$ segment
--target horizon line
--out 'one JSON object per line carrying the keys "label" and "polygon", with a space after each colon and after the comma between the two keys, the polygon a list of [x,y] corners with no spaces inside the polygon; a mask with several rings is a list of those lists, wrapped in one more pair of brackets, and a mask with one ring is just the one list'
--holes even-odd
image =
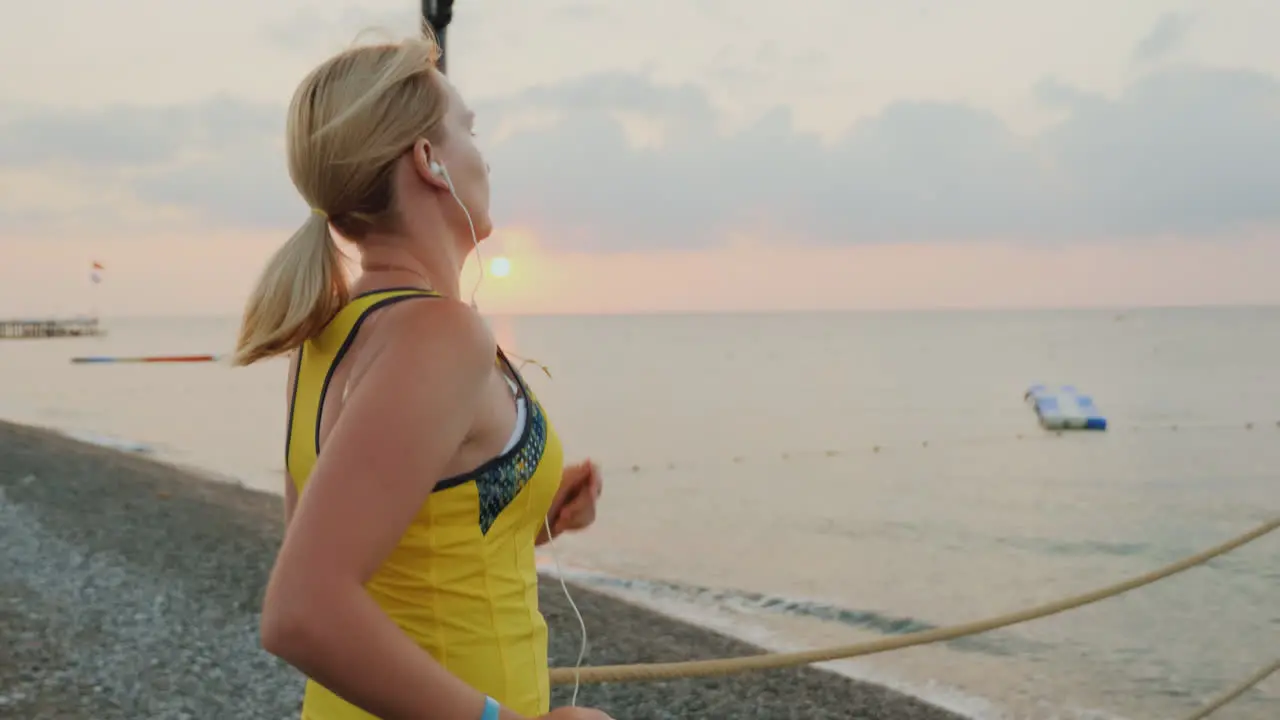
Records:
{"label": "horizon line", "polygon": [[[790,308],[696,309],[666,309],[623,311],[549,311],[539,312],[515,311],[487,313],[481,310],[481,314],[492,317],[542,317],[587,318],[615,317],[620,318],[676,316],[693,317],[751,315],[763,316],[782,315],[888,314],[1049,313],[1075,312],[1088,313],[1184,310],[1255,310],[1280,308],[1280,302],[1232,302],[1228,301],[1193,304],[1120,304],[1057,306],[936,306],[865,308]],[[194,312],[188,313],[61,314],[37,316],[33,314],[25,315],[26,319],[57,320],[95,318],[100,319],[225,319],[239,316],[239,312]],[[15,320],[20,318],[0,316],[0,321]]]}

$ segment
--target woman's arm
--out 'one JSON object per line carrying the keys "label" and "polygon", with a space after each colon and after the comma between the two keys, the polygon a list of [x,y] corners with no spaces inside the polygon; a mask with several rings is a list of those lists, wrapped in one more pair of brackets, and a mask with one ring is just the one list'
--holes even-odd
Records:
{"label": "woman's arm", "polygon": [[[363,587],[398,542],[469,431],[493,363],[495,347],[480,317],[459,302],[407,302],[388,309],[368,340],[372,358],[366,372],[355,378],[290,524],[267,589],[261,627],[263,646],[351,703],[384,720],[480,719],[486,698],[446,670],[414,643],[376,604]],[[520,718],[504,708],[501,718]]]}
{"label": "woman's arm", "polygon": [[286,531],[296,510],[297,502],[297,491],[291,476],[287,469],[284,473],[284,516]]}

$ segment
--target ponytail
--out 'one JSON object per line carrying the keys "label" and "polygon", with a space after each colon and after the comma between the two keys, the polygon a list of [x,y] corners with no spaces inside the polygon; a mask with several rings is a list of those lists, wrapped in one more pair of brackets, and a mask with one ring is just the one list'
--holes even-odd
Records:
{"label": "ponytail", "polygon": [[272,257],[261,275],[245,309],[232,363],[238,366],[246,366],[258,361],[290,352],[318,333],[349,300],[349,288],[342,264],[343,257],[332,235],[327,218],[316,211]]}

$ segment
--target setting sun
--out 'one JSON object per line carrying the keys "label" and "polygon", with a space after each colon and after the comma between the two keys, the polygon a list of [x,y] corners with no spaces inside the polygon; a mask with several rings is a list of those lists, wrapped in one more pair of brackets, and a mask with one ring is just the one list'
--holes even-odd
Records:
{"label": "setting sun", "polygon": [[501,278],[509,276],[511,269],[511,264],[509,259],[505,257],[495,257],[490,263],[490,273],[495,277]]}

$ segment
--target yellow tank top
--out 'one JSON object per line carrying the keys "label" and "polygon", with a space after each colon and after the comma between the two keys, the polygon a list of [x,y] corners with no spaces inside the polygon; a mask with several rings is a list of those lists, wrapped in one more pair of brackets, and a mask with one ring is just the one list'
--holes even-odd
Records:
{"label": "yellow tank top", "polygon": [[[514,368],[510,369],[526,399],[526,424],[514,447],[469,473],[440,481],[392,553],[366,586],[367,592],[407,635],[452,673],[509,708],[527,716],[544,715],[549,709],[547,628],[538,606],[534,543],[562,478],[562,448],[540,405]],[[432,293],[407,288],[370,293],[353,299],[319,335],[302,346],[290,410],[286,464],[300,496],[319,453],[319,422],[327,385],[365,318],[380,307],[413,298],[434,297]],[[366,720],[373,718],[313,681],[307,681],[302,720]]]}

